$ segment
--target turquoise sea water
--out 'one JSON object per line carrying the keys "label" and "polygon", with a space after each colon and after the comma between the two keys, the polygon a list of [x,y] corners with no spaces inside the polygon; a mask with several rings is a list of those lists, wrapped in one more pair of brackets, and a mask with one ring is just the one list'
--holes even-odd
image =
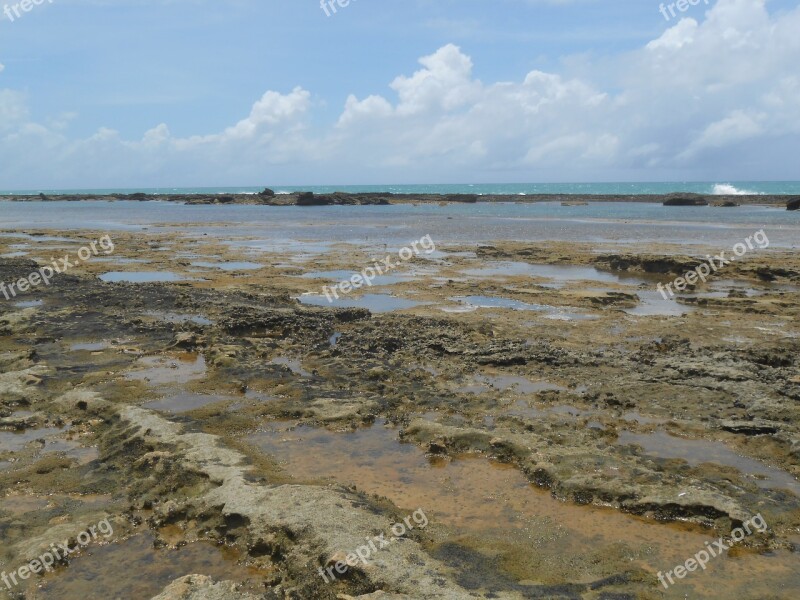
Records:
{"label": "turquoise sea water", "polygon": [[[746,182],[647,182],[607,183],[528,183],[506,184],[428,184],[406,185],[343,185],[321,186],[269,186],[280,194],[300,191],[311,191],[322,194],[337,191],[356,193],[361,192],[383,192],[417,194],[452,194],[456,193],[525,195],[530,194],[665,194],[673,192],[690,192],[706,194],[771,194],[800,195],[800,181],[778,182]],[[264,186],[242,186],[236,187],[168,188],[86,189],[0,190],[0,194],[35,195],[41,193],[56,195],[79,194],[127,194],[140,192],[150,194],[215,194],[256,193],[263,190]]]}

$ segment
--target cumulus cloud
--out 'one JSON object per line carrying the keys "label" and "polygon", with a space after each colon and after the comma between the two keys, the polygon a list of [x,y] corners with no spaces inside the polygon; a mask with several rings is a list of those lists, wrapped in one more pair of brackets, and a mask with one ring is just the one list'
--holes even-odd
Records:
{"label": "cumulus cloud", "polygon": [[[796,172],[795,159],[800,143],[787,135],[800,133],[800,76],[795,74],[800,58],[800,8],[770,16],[763,0],[720,0],[701,17],[683,19],[635,51],[610,57],[567,62],[559,72],[529,71],[510,81],[482,82],[473,75],[473,58],[465,49],[449,43],[419,60],[420,68],[408,74],[387,74],[387,87],[360,98],[350,94],[333,124],[317,124],[311,92],[299,87],[285,93],[269,90],[253,104],[250,114],[218,132],[175,138],[165,122],[154,126],[138,140],[123,140],[108,124],[86,139],[69,139],[61,129],[32,122],[23,93],[0,89],[0,163],[6,179],[64,185],[135,185],[145,181],[168,181],[175,185],[238,183],[277,178],[312,183],[333,182],[443,180],[594,180],[613,176],[645,180],[657,178],[702,178],[725,169],[729,177],[759,178],[750,161],[755,154],[787,177]],[[107,181],[97,181],[97,173],[107,174]]]}

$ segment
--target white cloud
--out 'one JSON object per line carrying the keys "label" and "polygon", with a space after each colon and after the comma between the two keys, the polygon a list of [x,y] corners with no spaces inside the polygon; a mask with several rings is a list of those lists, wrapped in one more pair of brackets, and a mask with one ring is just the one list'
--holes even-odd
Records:
{"label": "white cloud", "polygon": [[[60,128],[32,123],[23,93],[0,89],[0,176],[23,187],[34,185],[138,185],[144,182],[179,185],[232,184],[279,179],[310,183],[358,181],[592,179],[626,176],[644,180],[658,178],[704,178],[704,173],[728,173],[731,178],[759,178],[749,161],[754,153],[787,177],[796,176],[797,137],[787,141],[786,135],[800,133],[800,76],[795,74],[800,60],[800,8],[770,16],[763,0],[720,0],[701,17],[683,19],[638,50],[611,57],[565,61],[560,73],[534,70],[511,81],[484,83],[473,76],[473,57],[451,43],[420,59],[421,68],[410,74],[387,74],[387,91],[375,90],[361,99],[350,94],[334,124],[316,125],[311,92],[299,87],[287,93],[268,91],[254,104],[248,116],[216,133],[174,138],[165,122],[152,128],[136,141],[126,141],[108,127],[83,140],[68,139]],[[98,173],[107,174],[107,180],[97,181]]]}
{"label": "white cloud", "polygon": [[670,50],[679,49],[688,44],[693,42],[698,29],[698,22],[691,18],[680,19],[678,24],[668,30],[659,38],[648,43],[646,48],[650,50],[657,50],[662,48]]}

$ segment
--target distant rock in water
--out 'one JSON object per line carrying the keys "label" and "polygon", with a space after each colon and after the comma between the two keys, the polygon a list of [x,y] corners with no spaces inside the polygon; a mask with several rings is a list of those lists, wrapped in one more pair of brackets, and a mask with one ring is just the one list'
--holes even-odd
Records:
{"label": "distant rock in water", "polygon": [[324,206],[333,204],[333,199],[323,196],[317,196],[312,192],[303,192],[298,195],[296,202],[298,206]]}
{"label": "distant rock in water", "polygon": [[588,206],[589,203],[585,201],[566,201],[561,203],[561,206]]}
{"label": "distant rock in water", "polygon": [[258,196],[267,197],[273,197],[276,195],[274,191],[273,190],[269,188],[265,188],[263,191],[259,192]]}
{"label": "distant rock in water", "polygon": [[694,194],[670,194],[664,202],[663,206],[707,206],[708,202],[704,197]]}
{"label": "distant rock in water", "polygon": [[733,201],[723,201],[721,202],[717,202],[712,205],[712,206],[717,207],[736,207],[740,206],[737,202]]}
{"label": "distant rock in water", "polygon": [[388,205],[389,202],[384,193],[378,195],[369,193],[355,194],[351,194],[340,192],[335,192],[331,194],[321,195],[316,195],[312,192],[299,193],[295,200],[297,206],[328,206],[335,205],[339,206],[352,205]]}
{"label": "distant rock in water", "polygon": [[444,197],[444,202],[472,203],[477,203],[479,197],[475,194],[451,194]]}
{"label": "distant rock in water", "polygon": [[791,211],[800,210],[800,197],[797,197],[787,203],[787,210]]}

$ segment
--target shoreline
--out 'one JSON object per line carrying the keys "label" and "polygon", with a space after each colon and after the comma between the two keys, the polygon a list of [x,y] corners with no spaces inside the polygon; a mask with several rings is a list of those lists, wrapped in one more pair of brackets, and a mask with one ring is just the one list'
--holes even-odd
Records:
{"label": "shoreline", "polygon": [[337,192],[329,194],[314,194],[310,191],[288,194],[275,194],[268,190],[259,194],[148,194],[142,193],[122,194],[16,195],[0,195],[0,201],[24,202],[135,201],[157,201],[183,203],[189,205],[227,205],[231,204],[273,206],[346,206],[412,204],[467,204],[490,203],[535,203],[560,202],[570,205],[577,206],[593,203],[629,202],[663,204],[670,206],[696,206],[733,207],[740,205],[795,206],[800,202],[800,195],[720,195],[685,193],[655,194],[541,194],[520,195],[506,194],[475,195],[471,194],[406,194],[384,193],[353,193]]}

